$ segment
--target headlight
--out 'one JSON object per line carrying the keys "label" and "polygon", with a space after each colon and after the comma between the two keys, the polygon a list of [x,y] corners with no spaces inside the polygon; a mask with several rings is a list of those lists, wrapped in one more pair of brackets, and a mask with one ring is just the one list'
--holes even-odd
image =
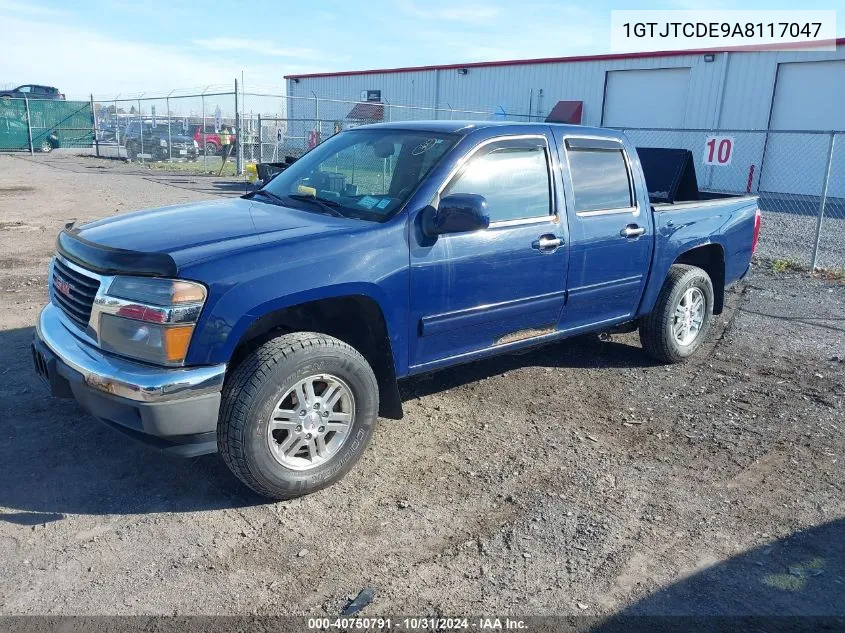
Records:
{"label": "headlight", "polygon": [[168,144],[166,139],[160,139],[159,143],[161,147],[167,147]]}
{"label": "headlight", "polygon": [[104,296],[96,300],[99,311],[99,341],[102,349],[135,359],[162,365],[178,366],[184,363],[195,326],[206,298],[206,288],[197,282],[152,278],[119,276],[114,278]]}

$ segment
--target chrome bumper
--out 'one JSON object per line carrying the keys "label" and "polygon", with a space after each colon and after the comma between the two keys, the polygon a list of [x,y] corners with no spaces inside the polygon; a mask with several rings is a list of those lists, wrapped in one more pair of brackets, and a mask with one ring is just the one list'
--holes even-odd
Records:
{"label": "chrome bumper", "polygon": [[106,354],[94,347],[83,342],[71,333],[61,320],[59,309],[49,303],[41,312],[36,328],[38,338],[67,366],[82,375],[86,386],[103,393],[142,403],[154,403],[178,400],[221,391],[224,382],[226,364],[187,368],[157,368],[136,363]]}

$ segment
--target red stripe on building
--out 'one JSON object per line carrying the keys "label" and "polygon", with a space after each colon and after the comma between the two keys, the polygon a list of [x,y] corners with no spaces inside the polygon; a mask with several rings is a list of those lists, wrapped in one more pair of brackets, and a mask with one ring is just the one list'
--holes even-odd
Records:
{"label": "red stripe on building", "polygon": [[[438,65],[330,72],[293,75],[285,75],[284,79],[294,79],[350,76],[383,73],[404,73],[437,70],[465,69],[488,67],[497,67],[519,65],[562,63],[611,60],[667,57],[725,52],[756,52],[806,47],[806,43],[788,43],[774,46],[770,45],[760,45],[729,47],[714,49],[699,49],[609,54],[543,58],[518,60],[510,60]],[[833,44],[837,46],[845,44],[845,38],[839,38],[833,41],[828,40],[811,43],[818,46]]]}

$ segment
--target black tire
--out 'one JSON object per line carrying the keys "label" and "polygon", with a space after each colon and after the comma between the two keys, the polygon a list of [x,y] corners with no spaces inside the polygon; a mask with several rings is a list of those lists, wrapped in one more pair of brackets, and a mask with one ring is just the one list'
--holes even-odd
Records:
{"label": "black tire", "polygon": [[218,150],[217,146],[214,143],[208,142],[205,145],[205,156],[213,156],[217,154]]}
{"label": "black tire", "polygon": [[[260,495],[273,499],[282,500],[309,494],[332,484],[344,476],[361,457],[372,436],[379,407],[378,383],[372,369],[362,355],[349,345],[332,337],[316,333],[303,332],[283,335],[265,342],[246,357],[227,379],[223,389],[221,411],[218,427],[218,448],[226,464],[237,478]],[[349,387],[354,397],[355,413],[347,439],[334,455],[324,463],[307,470],[297,470],[286,467],[274,458],[267,441],[267,432],[271,411],[284,394],[303,377],[320,373],[332,374],[343,380]]]}
{"label": "black tire", "polygon": [[54,148],[52,143],[49,139],[45,139],[40,143],[39,150],[42,153],[47,153],[51,152]]}
{"label": "black tire", "polygon": [[[663,362],[670,363],[684,362],[698,350],[705,341],[712,322],[714,298],[712,282],[708,274],[703,270],[693,266],[676,264],[671,267],[652,312],[641,320],[639,331],[642,346],[651,356]],[[705,304],[702,323],[695,338],[686,345],[682,345],[673,334],[674,316],[682,297],[692,287],[698,288],[703,295]]]}

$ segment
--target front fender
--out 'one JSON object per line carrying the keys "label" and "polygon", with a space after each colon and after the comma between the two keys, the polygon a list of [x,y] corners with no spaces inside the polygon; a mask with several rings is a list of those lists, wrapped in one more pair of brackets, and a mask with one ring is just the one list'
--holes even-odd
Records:
{"label": "front fender", "polygon": [[[355,296],[365,297],[374,300],[378,305],[384,317],[392,347],[395,349],[397,342],[394,338],[394,333],[398,333],[395,323],[398,315],[387,316],[390,309],[390,300],[378,285],[366,283],[347,283],[338,285],[326,286],[302,291],[280,297],[272,298],[252,307],[237,320],[228,332],[226,339],[215,352],[228,360],[244,334],[259,318],[277,311],[315,301]],[[230,307],[235,308],[240,303],[234,296]],[[234,316],[239,310],[222,310]],[[215,347],[214,343],[209,339],[210,347]],[[216,330],[209,322],[210,331]],[[205,340],[201,338],[199,343],[204,344]]]}
{"label": "front fender", "polygon": [[396,374],[403,375],[407,368],[408,256],[403,223],[376,225],[372,230],[352,235],[331,234],[321,238],[264,246],[180,270],[181,277],[208,281],[209,296],[188,353],[187,364],[205,365],[228,362],[242,336],[255,320],[272,312],[309,302],[355,295],[373,299],[381,309],[393,351]]}

